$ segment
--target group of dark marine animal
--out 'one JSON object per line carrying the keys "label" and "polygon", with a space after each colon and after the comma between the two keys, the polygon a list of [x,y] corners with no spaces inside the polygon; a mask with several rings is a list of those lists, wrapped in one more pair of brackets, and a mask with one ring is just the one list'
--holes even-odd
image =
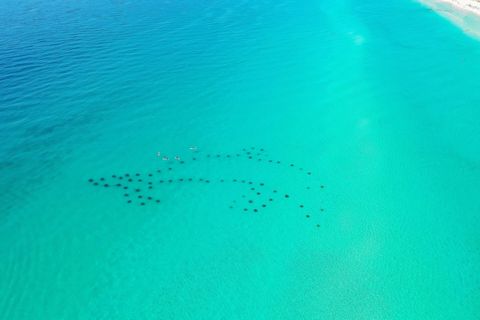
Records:
{"label": "group of dark marine animal", "polygon": [[[254,181],[236,178],[230,179],[211,179],[194,177],[184,178],[163,177],[165,173],[169,173],[174,171],[174,165],[184,165],[189,161],[195,161],[213,159],[228,159],[237,158],[252,161],[262,162],[294,169],[308,176],[313,176],[312,172],[306,170],[291,163],[283,163],[282,161],[270,159],[263,148],[244,148],[241,152],[229,154],[222,154],[218,153],[210,154],[203,154],[197,151],[196,146],[188,160],[176,156],[176,160],[171,160],[165,161],[168,167],[147,173],[135,173],[113,174],[109,178],[103,177],[96,179],[91,178],[87,181],[93,186],[107,188],[115,188],[123,191],[123,196],[127,204],[135,204],[141,206],[145,206],[151,204],[161,204],[161,200],[148,194],[154,189],[166,184],[181,183],[192,183],[194,182],[208,184],[215,183],[231,183],[244,185],[252,196],[242,195],[246,202],[242,209],[243,212],[250,212],[257,213],[269,206],[273,204],[276,200],[281,198],[290,201],[295,201],[291,194],[269,186],[262,181]],[[323,211],[324,213],[324,208],[318,208],[316,209],[308,208],[302,203],[297,204],[299,210],[303,210],[305,218],[318,218]],[[322,191],[326,186],[314,183],[314,185],[307,185],[305,189]],[[238,206],[235,200],[228,208],[233,209]],[[314,225],[319,228],[320,224]]]}

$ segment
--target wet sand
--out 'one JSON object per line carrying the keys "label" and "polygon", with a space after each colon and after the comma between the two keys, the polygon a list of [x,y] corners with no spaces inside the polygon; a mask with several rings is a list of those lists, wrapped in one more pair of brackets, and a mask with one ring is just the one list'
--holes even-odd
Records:
{"label": "wet sand", "polygon": [[434,10],[460,27],[466,33],[476,38],[480,39],[480,1],[474,0],[420,0],[420,2]]}

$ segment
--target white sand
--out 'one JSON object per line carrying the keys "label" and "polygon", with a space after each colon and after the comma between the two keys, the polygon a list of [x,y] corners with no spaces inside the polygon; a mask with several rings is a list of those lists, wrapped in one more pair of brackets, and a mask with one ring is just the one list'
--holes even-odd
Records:
{"label": "white sand", "polygon": [[440,14],[459,26],[467,33],[475,37],[480,39],[480,0],[419,0],[420,2],[436,11]]}

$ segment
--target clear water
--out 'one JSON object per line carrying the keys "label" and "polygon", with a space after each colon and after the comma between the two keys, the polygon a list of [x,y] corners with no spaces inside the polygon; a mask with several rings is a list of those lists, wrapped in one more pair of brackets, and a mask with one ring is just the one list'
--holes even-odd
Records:
{"label": "clear water", "polygon": [[[0,319],[480,319],[480,89],[480,43],[433,12],[410,0],[344,0],[90,1],[3,0],[0,8]],[[143,182],[130,182],[130,205],[121,187],[94,186],[88,179],[116,181],[112,176],[139,172]],[[134,199],[136,186],[160,202]],[[160,160],[156,152],[171,156],[180,155],[185,162]],[[252,159],[241,149],[255,147]],[[151,172],[154,189],[145,190]],[[247,181],[256,183],[253,193]],[[198,153],[187,149],[198,145]]]}

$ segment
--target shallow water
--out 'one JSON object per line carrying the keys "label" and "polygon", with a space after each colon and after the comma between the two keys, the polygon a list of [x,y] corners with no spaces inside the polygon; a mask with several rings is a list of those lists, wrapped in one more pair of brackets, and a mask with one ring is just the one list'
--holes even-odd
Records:
{"label": "shallow water", "polygon": [[[480,315],[480,196],[480,89],[480,43],[418,3],[405,0],[275,1],[63,1],[5,0],[0,5],[0,316],[6,319],[478,319]],[[127,173],[138,181],[128,182]]]}

